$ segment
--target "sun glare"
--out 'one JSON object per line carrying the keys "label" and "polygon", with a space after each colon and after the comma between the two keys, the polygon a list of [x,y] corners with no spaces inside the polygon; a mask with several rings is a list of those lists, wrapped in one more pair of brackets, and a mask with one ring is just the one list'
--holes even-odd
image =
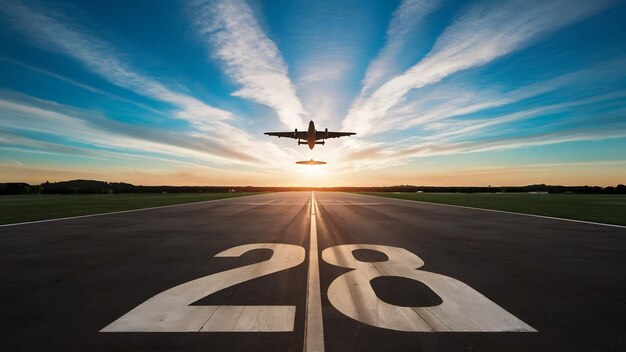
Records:
{"label": "sun glare", "polygon": [[327,168],[323,165],[302,165],[297,172],[304,175],[311,176],[323,175],[327,173]]}

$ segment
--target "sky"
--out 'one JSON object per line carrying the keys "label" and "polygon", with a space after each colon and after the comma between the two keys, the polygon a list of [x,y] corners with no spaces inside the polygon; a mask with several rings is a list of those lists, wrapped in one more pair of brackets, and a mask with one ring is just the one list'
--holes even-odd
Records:
{"label": "sky", "polygon": [[[337,0],[95,1],[36,1],[0,0],[0,182],[27,182],[33,184],[80,178],[148,185],[272,185],[276,186],[501,185],[551,184],[608,186],[626,181],[626,0],[514,0],[492,1],[416,0]],[[263,132],[305,130],[311,119],[319,130],[357,132],[356,136],[332,140],[311,150],[292,139],[267,137]],[[295,161],[313,159],[329,162],[321,166],[295,165]]]}

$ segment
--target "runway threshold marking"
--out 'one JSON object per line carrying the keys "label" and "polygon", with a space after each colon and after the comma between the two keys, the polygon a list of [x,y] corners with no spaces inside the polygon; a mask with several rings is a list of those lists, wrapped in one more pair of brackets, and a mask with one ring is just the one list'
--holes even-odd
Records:
{"label": "runway threshold marking", "polygon": [[309,263],[307,285],[307,297],[304,342],[304,352],[320,352],[324,351],[323,321],[321,303],[321,293],[319,271],[318,245],[316,224],[317,208],[314,192],[311,192],[310,223]]}

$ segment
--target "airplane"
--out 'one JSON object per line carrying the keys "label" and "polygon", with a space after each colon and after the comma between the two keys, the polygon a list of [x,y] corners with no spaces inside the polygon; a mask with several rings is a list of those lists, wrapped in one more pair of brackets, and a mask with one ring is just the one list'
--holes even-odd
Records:
{"label": "airplane", "polygon": [[321,161],[316,161],[312,159],[308,160],[310,161],[297,161],[296,164],[311,165],[320,165],[327,164],[327,162]]}
{"label": "airplane", "polygon": [[295,128],[294,132],[269,132],[263,133],[267,135],[273,136],[297,139],[298,141],[298,145],[307,144],[312,151],[313,147],[317,144],[325,145],[325,139],[332,138],[339,138],[339,137],[355,135],[357,133],[349,132],[329,132],[327,128],[323,131],[317,131],[315,128],[314,121],[309,121],[308,131],[299,131]]}

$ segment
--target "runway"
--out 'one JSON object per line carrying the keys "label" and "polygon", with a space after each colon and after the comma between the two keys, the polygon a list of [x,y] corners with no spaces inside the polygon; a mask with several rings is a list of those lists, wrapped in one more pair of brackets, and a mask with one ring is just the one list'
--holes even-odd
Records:
{"label": "runway", "polygon": [[0,227],[0,351],[497,351],[626,351],[626,229],[614,227],[344,193],[318,192],[293,192],[268,194],[123,213]]}

